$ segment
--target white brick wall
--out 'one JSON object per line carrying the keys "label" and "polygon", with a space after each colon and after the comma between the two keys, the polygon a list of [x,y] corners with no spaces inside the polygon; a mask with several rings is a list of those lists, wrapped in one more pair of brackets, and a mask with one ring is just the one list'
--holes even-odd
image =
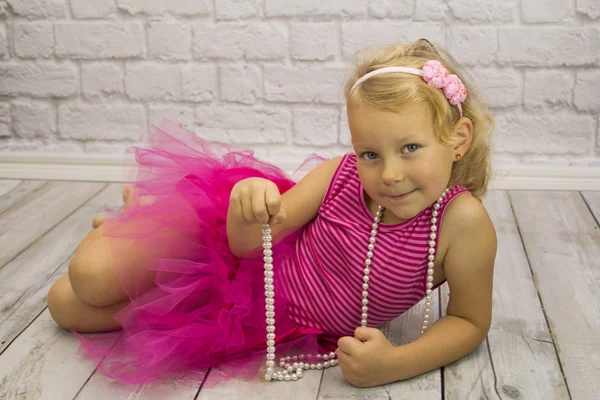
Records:
{"label": "white brick wall", "polygon": [[472,73],[498,120],[493,149],[502,162],[600,166],[600,0],[175,0],[0,0],[0,152],[27,150],[99,153],[121,151],[136,141],[145,131],[148,123],[158,123],[166,117],[198,132],[202,136],[256,149],[260,156],[295,164],[312,152],[329,156],[349,150],[350,142],[342,91],[348,58],[361,47],[398,40],[411,41],[423,36],[448,48]]}

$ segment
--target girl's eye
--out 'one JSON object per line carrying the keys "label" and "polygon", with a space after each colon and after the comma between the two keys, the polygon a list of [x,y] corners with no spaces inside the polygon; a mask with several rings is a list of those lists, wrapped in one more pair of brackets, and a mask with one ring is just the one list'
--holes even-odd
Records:
{"label": "girl's eye", "polygon": [[410,144],[406,146],[405,145],[405,149],[408,153],[412,153],[414,152],[420,148],[420,146],[416,144]]}
{"label": "girl's eye", "polygon": [[377,156],[377,154],[373,152],[366,152],[361,156],[366,160],[374,160]]}

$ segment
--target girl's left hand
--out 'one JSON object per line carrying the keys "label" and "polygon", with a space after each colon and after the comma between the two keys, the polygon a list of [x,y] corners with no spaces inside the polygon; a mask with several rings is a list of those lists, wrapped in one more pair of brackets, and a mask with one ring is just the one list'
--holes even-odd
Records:
{"label": "girl's left hand", "polygon": [[354,337],[347,336],[339,339],[337,352],[339,365],[346,380],[353,385],[359,387],[368,387],[380,385],[394,381],[393,372],[398,366],[394,366],[392,357],[395,347],[388,340],[381,331],[375,328],[364,327],[360,327],[355,330]]}

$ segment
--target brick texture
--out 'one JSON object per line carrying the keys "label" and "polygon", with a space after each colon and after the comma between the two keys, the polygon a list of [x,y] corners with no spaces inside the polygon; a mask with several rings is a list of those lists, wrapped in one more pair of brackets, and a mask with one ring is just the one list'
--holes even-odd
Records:
{"label": "brick texture", "polygon": [[493,138],[494,154],[505,163],[542,163],[569,165],[599,165],[600,159],[599,115],[600,111],[600,0],[301,0],[0,0],[0,151],[43,151],[62,150],[91,153],[119,152],[135,142],[147,129],[148,123],[159,124],[163,118],[174,120],[205,138],[233,144],[294,167],[312,152],[329,157],[352,149],[342,89],[355,53],[362,48],[425,38],[447,49],[467,70],[498,121]]}

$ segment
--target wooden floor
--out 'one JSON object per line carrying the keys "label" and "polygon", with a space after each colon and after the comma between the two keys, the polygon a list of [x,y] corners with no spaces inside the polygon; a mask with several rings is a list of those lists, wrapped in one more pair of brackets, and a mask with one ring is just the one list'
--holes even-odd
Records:
{"label": "wooden floor", "polygon": [[[93,217],[101,214],[106,205],[120,205],[120,188],[117,184],[0,180],[0,399],[256,399],[476,399],[568,399],[587,400],[600,399],[600,192],[491,192],[485,201],[498,232],[499,248],[495,272],[494,319],[488,338],[473,354],[447,367],[407,381],[370,389],[357,389],[344,382],[338,367],[323,371],[308,371],[302,381],[287,383],[231,382],[210,388],[200,380],[171,381],[139,387],[122,386],[103,377],[89,361],[77,355],[78,341],[52,321],[46,307],[46,295],[51,284],[66,271],[69,260],[79,242],[90,230]],[[395,345],[416,339],[423,306],[418,307],[382,329]],[[438,308],[443,311],[448,289],[443,286],[436,299]]]}

